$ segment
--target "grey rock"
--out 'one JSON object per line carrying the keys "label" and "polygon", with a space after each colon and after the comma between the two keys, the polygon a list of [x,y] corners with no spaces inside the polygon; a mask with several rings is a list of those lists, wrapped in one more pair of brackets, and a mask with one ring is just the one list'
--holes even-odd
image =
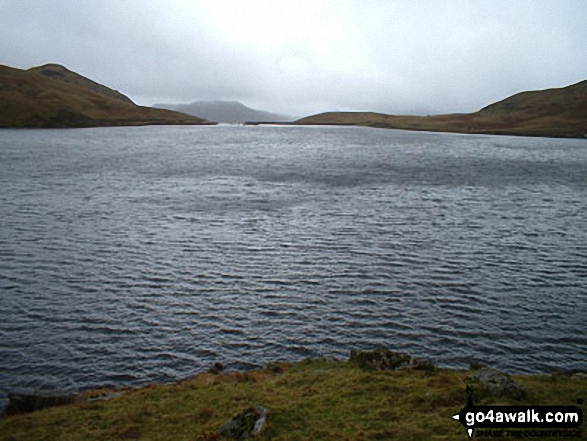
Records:
{"label": "grey rock", "polygon": [[208,374],[209,373],[216,375],[223,371],[225,367],[224,366],[221,362],[215,362],[213,366],[208,370]]}
{"label": "grey rock", "polygon": [[417,370],[434,371],[436,367],[432,363],[424,360],[418,359],[407,354],[391,351],[383,347],[379,347],[372,351],[363,351],[352,349],[349,361],[356,363],[363,369],[374,370],[392,370],[408,368]]}
{"label": "grey rock", "polygon": [[[478,399],[484,396],[505,397],[517,400],[523,400],[527,395],[527,390],[522,386],[516,382],[507,374],[489,367],[484,366],[471,373],[467,378],[468,382],[477,382],[482,386],[482,390],[476,394]],[[472,386],[474,390],[477,389],[474,384]]]}
{"label": "grey rock", "polygon": [[245,440],[252,436],[259,434],[266,423],[269,412],[267,408],[257,405],[249,408],[232,418],[221,426],[219,430],[220,435],[232,439],[239,440]]}

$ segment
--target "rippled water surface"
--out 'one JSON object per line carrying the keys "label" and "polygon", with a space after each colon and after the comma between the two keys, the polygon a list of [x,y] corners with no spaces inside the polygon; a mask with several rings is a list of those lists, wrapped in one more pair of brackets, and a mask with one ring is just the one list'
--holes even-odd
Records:
{"label": "rippled water surface", "polygon": [[71,390],[108,385],[133,385],[184,378],[221,361],[233,370],[257,366],[271,360],[323,355],[346,357],[352,348],[381,345],[430,359],[445,367],[466,367],[471,357],[515,373],[587,368],[587,141],[417,133],[358,128],[308,127],[165,127],[0,131],[0,387]]}

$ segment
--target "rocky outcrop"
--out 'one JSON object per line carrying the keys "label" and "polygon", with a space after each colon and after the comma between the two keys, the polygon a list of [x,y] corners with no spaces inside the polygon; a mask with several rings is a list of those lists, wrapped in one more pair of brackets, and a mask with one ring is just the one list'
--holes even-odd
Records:
{"label": "rocky outcrop", "polygon": [[55,406],[69,404],[74,401],[73,395],[52,395],[30,394],[8,393],[8,404],[4,409],[2,414],[6,416],[33,412],[42,409]]}
{"label": "rocky outcrop", "polygon": [[232,418],[221,426],[219,430],[219,434],[224,437],[236,440],[245,440],[252,436],[258,435],[261,431],[266,423],[269,412],[267,408],[258,405],[249,408]]}
{"label": "rocky outcrop", "polygon": [[516,400],[523,400],[527,395],[527,390],[522,386],[516,382],[507,374],[486,366],[480,366],[467,377],[467,383],[473,388],[475,401],[481,400],[486,397],[504,397]]}
{"label": "rocky outcrop", "polygon": [[382,347],[380,347],[372,351],[363,351],[352,349],[349,361],[357,364],[360,368],[368,370],[376,370],[380,371],[401,369],[408,368],[417,370],[434,371],[436,367],[430,362],[413,357],[407,354],[392,351]]}

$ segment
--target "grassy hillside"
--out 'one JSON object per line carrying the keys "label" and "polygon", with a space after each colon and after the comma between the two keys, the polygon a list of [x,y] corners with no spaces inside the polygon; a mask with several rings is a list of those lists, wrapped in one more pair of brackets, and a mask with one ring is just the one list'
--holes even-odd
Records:
{"label": "grassy hillside", "polygon": [[[269,369],[249,373],[203,374],[176,384],[151,386],[141,389],[133,389],[114,394],[107,390],[84,393],[78,403],[40,410],[33,413],[6,417],[0,421],[0,440],[120,440],[124,439],[209,441],[222,439],[218,433],[220,426],[230,418],[254,404],[262,405],[269,409],[267,424],[256,439],[267,440],[467,440],[463,426],[450,418],[462,409],[466,403],[465,380],[469,372],[439,369],[431,371],[407,369],[392,371],[371,371],[362,369],[352,362],[314,360],[299,363],[274,365]],[[585,411],[584,399],[587,395],[587,378],[577,375],[530,375],[514,377],[529,393],[523,401],[513,401],[507,398],[487,398],[475,404],[579,405]]]}
{"label": "grassy hillside", "polygon": [[73,72],[60,65],[49,64],[27,70],[23,70],[0,65],[0,128],[52,128],[168,124],[204,124],[206,121],[196,117],[166,110],[137,106],[129,98],[118,92]]}
{"label": "grassy hillside", "polygon": [[397,116],[366,112],[330,112],[299,119],[295,124],[322,125],[356,125],[397,129],[466,133],[582,138],[587,137],[587,80],[567,87],[520,93],[470,114],[453,114],[424,117],[418,116]]}

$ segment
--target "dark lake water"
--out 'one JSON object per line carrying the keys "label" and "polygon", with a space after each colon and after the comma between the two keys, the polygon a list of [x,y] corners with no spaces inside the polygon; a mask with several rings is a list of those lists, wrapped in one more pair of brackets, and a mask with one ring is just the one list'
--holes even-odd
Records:
{"label": "dark lake water", "polygon": [[0,131],[0,389],[22,388],[72,390],[109,385],[134,385],[185,378],[221,361],[230,369],[249,369],[277,359],[297,360],[311,356],[347,357],[352,348],[372,348],[378,344],[426,358],[446,367],[466,368],[472,358],[511,372],[535,372],[587,368],[587,141],[420,133],[358,128],[312,127],[217,127],[163,127]]}

